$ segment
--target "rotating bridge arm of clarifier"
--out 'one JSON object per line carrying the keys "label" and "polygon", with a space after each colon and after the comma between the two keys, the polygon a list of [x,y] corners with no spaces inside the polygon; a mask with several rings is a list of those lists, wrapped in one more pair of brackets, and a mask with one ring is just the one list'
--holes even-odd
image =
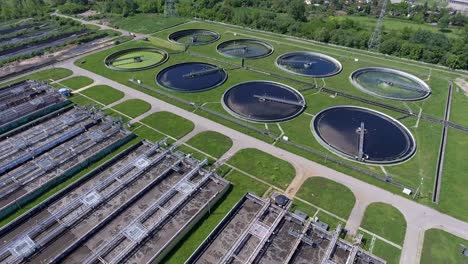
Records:
{"label": "rotating bridge arm of clarifier", "polygon": [[301,100],[302,101],[296,101],[285,99],[274,97],[266,95],[256,95],[256,94],[252,96],[262,102],[268,101],[270,102],[274,102],[292,105],[303,107],[305,106],[305,102]]}
{"label": "rotating bridge arm of clarifier", "polygon": [[312,67],[312,65],[317,63],[316,61],[298,60],[282,60],[281,59],[280,64],[285,64],[291,66],[298,66],[296,65],[303,66],[304,68],[308,68]]}
{"label": "rotating bridge arm of clarifier", "polygon": [[221,50],[222,52],[237,51],[241,51],[246,52],[248,50],[248,46],[237,46],[235,47],[225,48]]}
{"label": "rotating bridge arm of clarifier", "polygon": [[202,76],[207,75],[214,72],[220,71],[223,69],[219,67],[217,67],[215,68],[202,70],[198,71],[194,71],[183,75],[183,78],[187,79],[189,78],[193,78]]}
{"label": "rotating bridge arm of clarifier", "polygon": [[359,135],[358,155],[357,158],[358,160],[363,161],[366,159],[366,155],[364,153],[364,141],[365,137],[364,136],[366,132],[364,122],[361,122],[360,126],[356,131]]}
{"label": "rotating bridge arm of clarifier", "polygon": [[383,83],[396,88],[405,89],[413,91],[422,92],[428,92],[424,90],[412,85],[406,84],[402,82],[394,81],[390,81],[382,79],[378,79],[379,83]]}

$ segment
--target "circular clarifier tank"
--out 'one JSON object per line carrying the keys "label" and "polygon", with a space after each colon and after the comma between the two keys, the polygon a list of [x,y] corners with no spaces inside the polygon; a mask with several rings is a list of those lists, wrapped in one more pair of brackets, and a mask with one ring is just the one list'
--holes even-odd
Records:
{"label": "circular clarifier tank", "polygon": [[168,55],[164,50],[153,48],[132,48],[118,51],[112,54],[105,58],[105,66],[113,70],[124,71],[133,71],[144,70],[152,68],[160,65],[167,61]]}
{"label": "circular clarifier tank", "polygon": [[345,158],[365,163],[376,164],[396,164],[404,161],[412,157],[416,150],[416,143],[411,133],[405,126],[395,119],[389,116],[371,109],[353,106],[338,106],[326,109],[318,113],[314,118],[311,125],[313,134],[321,144],[334,153]]}
{"label": "circular clarifier tank", "polygon": [[356,70],[350,75],[350,79],[354,86],[363,91],[374,96],[388,99],[406,101],[412,101],[426,99],[431,93],[431,89],[424,81],[408,73],[397,70],[386,68],[380,68],[374,67],[372,68],[364,68]]}
{"label": "circular clarifier tank", "polygon": [[231,40],[221,43],[217,47],[217,51],[225,57],[243,59],[256,59],[266,57],[272,54],[274,50],[272,46],[265,42],[257,40],[251,39],[234,39],[236,40]]}
{"label": "circular clarifier tank", "polygon": [[233,115],[239,118],[255,122],[278,122],[292,119],[301,113],[305,109],[306,105],[304,98],[298,91],[286,85],[274,82],[266,81],[251,81],[238,84],[227,90],[223,96],[222,101],[224,108]]}
{"label": "circular clarifier tank", "polygon": [[183,45],[191,45],[195,46],[199,45],[203,45],[215,42],[220,39],[219,33],[210,30],[202,29],[185,29],[187,30],[182,30],[171,33],[167,38],[172,42]]}
{"label": "circular clarifier tank", "polygon": [[224,83],[227,78],[227,74],[225,70],[215,65],[199,62],[190,62],[186,63],[176,64],[163,69],[156,77],[156,82],[162,87],[171,90],[181,92],[197,92],[212,89]]}
{"label": "circular clarifier tank", "polygon": [[277,67],[281,69],[290,73],[303,76],[320,78],[332,76],[337,74],[342,71],[342,66],[340,62],[334,58],[323,54],[305,51],[301,51],[297,52],[292,52],[283,54],[277,58],[276,63]]}

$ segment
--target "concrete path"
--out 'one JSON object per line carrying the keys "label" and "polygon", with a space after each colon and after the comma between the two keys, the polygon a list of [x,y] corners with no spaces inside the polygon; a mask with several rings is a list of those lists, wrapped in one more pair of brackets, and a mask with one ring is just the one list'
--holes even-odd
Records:
{"label": "concrete path", "polygon": [[356,198],[356,202],[346,224],[345,230],[346,229],[350,235],[355,235],[357,232],[361,224],[362,218],[363,220],[364,213],[366,209],[369,204],[368,201],[364,201],[357,199]]}

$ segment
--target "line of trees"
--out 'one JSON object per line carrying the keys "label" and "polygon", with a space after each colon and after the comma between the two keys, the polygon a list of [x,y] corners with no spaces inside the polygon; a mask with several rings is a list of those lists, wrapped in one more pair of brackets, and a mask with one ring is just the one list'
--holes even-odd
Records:
{"label": "line of trees", "polygon": [[[301,37],[327,43],[362,49],[367,49],[371,31],[368,27],[355,20],[330,16],[308,16],[308,10],[303,0],[261,0],[257,1],[249,0],[196,0],[192,1],[181,1],[177,7],[180,15],[189,17],[193,16],[205,19],[221,21],[248,27]],[[468,28],[466,24],[458,37],[448,38],[446,34],[419,29],[415,30],[408,27],[404,28],[400,31],[384,31],[379,51],[382,53],[437,64],[441,64],[456,69],[463,69],[468,70]],[[467,18],[457,14],[457,20],[461,23]]]}
{"label": "line of trees", "polygon": [[[337,10],[344,10],[356,12],[360,15],[372,16],[378,14],[380,8],[376,0],[356,6],[358,2],[351,0],[333,0],[329,1],[315,0],[319,5],[306,6],[303,0],[177,0],[177,11],[180,16],[193,17],[226,22],[238,25],[311,39],[327,43],[362,49],[367,49],[367,44],[371,35],[369,27],[351,19],[328,16]],[[411,7],[406,3],[390,4],[387,15],[421,23],[437,21],[442,32],[446,31],[449,25],[464,26],[463,30],[456,36],[448,38],[446,34],[424,30],[413,30],[408,27],[398,31],[384,31],[379,51],[383,53],[448,66],[452,68],[468,70],[468,18],[460,14],[449,14],[448,9],[440,9],[436,6],[432,7],[425,5]],[[35,0],[0,0],[0,20],[40,15],[55,7],[66,13],[72,13],[81,12],[91,7],[103,13],[111,13],[126,16],[138,13],[162,13],[164,9],[164,0]]]}

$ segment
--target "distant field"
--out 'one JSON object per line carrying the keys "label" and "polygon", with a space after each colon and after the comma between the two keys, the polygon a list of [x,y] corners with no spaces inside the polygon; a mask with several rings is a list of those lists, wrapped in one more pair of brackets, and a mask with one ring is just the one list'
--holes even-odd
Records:
{"label": "distant field", "polygon": [[132,16],[126,17],[117,16],[111,18],[111,23],[121,28],[132,32],[145,33],[151,33],[156,32],[169,27],[188,21],[187,19],[179,17],[171,17],[169,18],[158,15],[144,14],[137,14]]}
{"label": "distant field", "polygon": [[[428,24],[419,24],[415,22],[408,20],[385,17],[383,25],[385,31],[398,31],[404,28],[404,27],[408,27],[414,30],[420,29],[427,30],[434,32],[437,32],[445,34],[449,37],[456,37],[456,35],[460,30],[459,28],[451,26],[449,27],[450,31],[445,33],[440,31],[438,27]],[[378,18],[363,16],[336,16],[333,18],[340,20],[348,18],[360,22],[364,25],[369,28],[370,31],[373,31]]]}

